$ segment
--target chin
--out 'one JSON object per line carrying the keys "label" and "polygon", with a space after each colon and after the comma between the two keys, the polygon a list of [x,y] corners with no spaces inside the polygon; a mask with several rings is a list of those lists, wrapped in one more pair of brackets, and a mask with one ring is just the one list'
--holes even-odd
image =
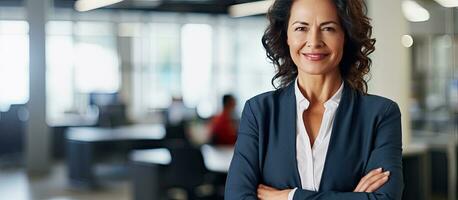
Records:
{"label": "chin", "polygon": [[321,66],[309,66],[305,67],[300,67],[300,69],[298,69],[306,74],[313,75],[323,75],[328,74],[331,70],[328,68]]}

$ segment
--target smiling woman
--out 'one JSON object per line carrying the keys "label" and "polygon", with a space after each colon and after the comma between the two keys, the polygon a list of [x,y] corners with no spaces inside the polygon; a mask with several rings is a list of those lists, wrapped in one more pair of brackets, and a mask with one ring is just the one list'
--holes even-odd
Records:
{"label": "smiling woman", "polygon": [[402,155],[400,112],[396,103],[383,97],[367,94],[367,82],[364,77],[370,72],[371,59],[367,56],[374,51],[375,39],[371,38],[372,30],[363,0],[276,0],[268,12],[269,24],[262,39],[268,57],[277,69],[272,81],[273,86],[278,78],[280,83],[277,90],[256,96],[246,102],[241,119],[236,146],[226,185],[226,199],[259,199],[263,200],[276,199],[357,199],[401,199],[403,184],[401,159]]}
{"label": "smiling woman", "polygon": [[[324,6],[322,9],[327,9],[331,6],[332,12],[320,10],[316,10],[315,4],[312,4],[313,8],[307,13],[300,9],[300,6],[296,6],[296,10],[289,10],[293,9],[291,0],[285,1],[276,1],[269,11],[268,18],[270,22],[262,39],[262,43],[266,49],[268,58],[274,63],[277,68],[277,72],[272,81],[272,85],[276,79],[280,79],[280,87],[285,87],[296,78],[298,72],[290,52],[289,45],[289,41],[290,37],[296,37],[290,34],[291,28],[290,22],[301,22],[301,15],[312,17],[319,13],[323,15],[327,15],[333,19],[335,24],[333,27],[326,28],[329,32],[331,28],[335,28],[339,34],[344,33],[344,39],[336,37],[335,40],[340,43],[344,41],[343,56],[340,65],[342,75],[352,87],[364,93],[367,92],[367,84],[363,77],[370,72],[371,59],[367,56],[375,50],[375,39],[371,38],[372,32],[372,27],[370,24],[370,20],[365,14],[365,5],[362,3],[355,3],[355,1],[334,0],[332,5]],[[291,20],[294,16],[300,21]],[[303,31],[303,28],[298,29]]]}
{"label": "smiling woman", "polygon": [[335,6],[331,3],[319,4],[323,6],[317,6],[306,1],[297,1],[291,9],[290,19],[288,24],[287,35],[287,43],[289,47],[292,60],[297,65],[297,69],[307,74],[318,75],[332,72],[337,74],[338,66],[343,54],[344,38],[344,33],[340,25],[339,19],[336,12],[327,12],[330,10],[335,10]]}

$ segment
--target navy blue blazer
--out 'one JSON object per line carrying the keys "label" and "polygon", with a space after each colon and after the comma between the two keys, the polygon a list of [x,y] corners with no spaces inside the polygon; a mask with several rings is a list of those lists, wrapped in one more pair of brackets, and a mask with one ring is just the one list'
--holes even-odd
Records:
{"label": "navy blue blazer", "polygon": [[[343,200],[348,199],[355,200],[378,199],[401,199],[403,189],[402,158],[401,116],[398,104],[388,99],[373,95],[364,95],[351,88],[345,83],[341,100],[336,113],[319,191],[310,191],[302,189],[296,158],[296,102],[293,82],[287,87],[255,96],[247,101],[243,110],[237,140],[226,183],[225,196],[227,200],[257,199],[257,188],[260,183],[279,189],[287,189],[298,188],[295,193],[294,200],[318,199]],[[391,172],[389,179],[383,186],[373,193],[359,193],[353,192],[362,177],[372,170],[380,167]]]}

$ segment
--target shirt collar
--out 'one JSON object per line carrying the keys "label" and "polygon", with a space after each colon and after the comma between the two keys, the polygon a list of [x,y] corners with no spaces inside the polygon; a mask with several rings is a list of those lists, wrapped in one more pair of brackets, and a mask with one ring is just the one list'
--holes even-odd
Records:
{"label": "shirt collar", "polygon": [[[310,103],[303,95],[300,91],[298,84],[298,79],[297,77],[294,84],[295,89],[296,105],[305,109],[306,109],[309,107]],[[342,92],[344,87],[344,83],[342,82],[340,87],[334,95],[328,100],[324,103],[324,107],[327,108],[331,106],[337,108],[337,107],[339,104],[342,97]]]}

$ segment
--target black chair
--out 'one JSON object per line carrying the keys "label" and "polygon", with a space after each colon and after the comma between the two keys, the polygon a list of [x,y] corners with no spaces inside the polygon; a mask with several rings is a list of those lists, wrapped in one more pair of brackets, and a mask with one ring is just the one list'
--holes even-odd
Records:
{"label": "black chair", "polygon": [[166,133],[165,139],[179,139],[188,140],[187,136],[187,132],[186,128],[187,124],[184,120],[183,122],[176,124],[167,124],[165,125]]}
{"label": "black chair", "polygon": [[186,193],[186,199],[192,200],[197,199],[215,199],[214,175],[206,169],[201,151],[197,148],[189,147],[170,148],[172,160],[169,166],[165,178],[166,182],[165,185],[167,189],[167,199],[177,199],[173,193],[180,190]]}
{"label": "black chair", "polygon": [[126,112],[126,105],[122,104],[112,104],[110,105],[99,105],[97,106],[99,113],[97,126],[104,127],[115,127],[119,126],[128,125],[129,123]]}
{"label": "black chair", "polygon": [[119,97],[119,94],[115,92],[116,93],[89,93],[89,105],[93,106],[97,108],[99,113],[98,118],[97,126],[104,127],[114,127],[121,126],[129,124],[127,117],[126,110],[126,106]]}
{"label": "black chair", "polygon": [[166,133],[165,137],[163,141],[163,147],[169,148],[172,149],[188,147],[189,149],[192,145],[192,142],[188,136],[187,127],[187,123],[188,122],[184,121],[183,122],[176,124],[166,124],[165,127]]}

